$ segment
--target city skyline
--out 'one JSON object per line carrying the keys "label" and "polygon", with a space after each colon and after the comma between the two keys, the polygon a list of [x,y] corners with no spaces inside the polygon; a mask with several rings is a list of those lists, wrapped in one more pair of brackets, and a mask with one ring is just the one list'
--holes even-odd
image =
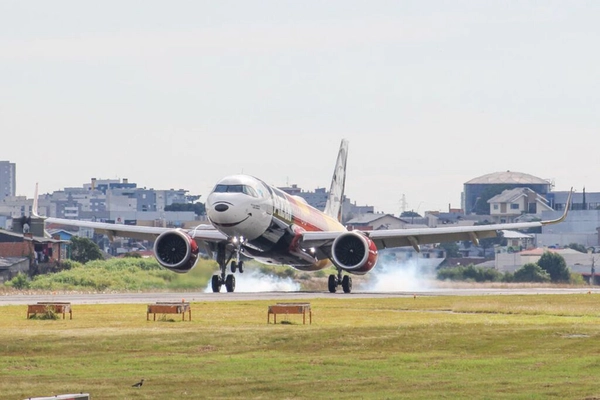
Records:
{"label": "city skyline", "polygon": [[165,7],[162,2],[127,3],[111,1],[96,3],[67,2],[0,3],[0,131],[3,137],[0,158],[17,164],[17,194],[32,197],[37,182],[41,193],[81,184],[93,177],[100,179],[128,178],[145,187],[184,188],[205,198],[221,176],[245,172],[278,187],[293,184],[309,189],[329,186],[339,142],[343,138],[350,140],[346,195],[358,204],[373,205],[377,211],[398,214],[404,195],[408,209],[441,211],[460,207],[463,183],[481,175],[510,170],[554,181],[556,190],[600,191],[596,173],[600,168],[597,156],[600,94],[597,73],[600,55],[593,50],[600,37],[600,3],[524,2],[362,2],[352,1],[319,3],[268,1],[255,4],[240,1],[187,3]]}
{"label": "city skyline", "polygon": [[[151,185],[142,185],[128,178],[110,178],[106,179],[93,177],[79,185],[72,185],[52,190],[48,192],[39,193],[40,196],[51,196],[57,193],[75,193],[82,196],[82,190],[87,191],[94,187],[103,193],[107,189],[116,189],[119,193],[123,191],[128,192],[132,190],[185,193],[186,201],[205,203],[201,195],[194,193],[186,188],[162,188]],[[307,200],[309,204],[318,209],[323,209],[328,191],[327,187],[303,188],[293,182],[285,186],[279,186],[279,188],[291,195],[299,195]],[[378,210],[371,204],[360,204],[348,196],[345,196],[347,203],[357,207],[367,207],[372,212],[379,214],[390,214],[399,216],[404,212],[416,212],[424,215],[430,211],[447,212],[451,210],[422,210],[410,208],[405,200],[401,199],[400,206],[401,210],[397,212],[393,210]],[[469,204],[469,195],[466,186],[477,184],[500,185],[504,183],[509,184],[504,173],[494,173],[473,179],[464,185],[460,195],[468,197],[464,200]],[[535,183],[530,183],[533,190],[543,190],[539,193],[546,193],[545,189],[533,189],[534,185],[539,185],[541,181],[536,180],[531,176],[516,174],[513,184],[524,185],[523,178],[534,179]],[[551,183],[547,182],[550,192],[565,194],[569,191],[552,190]],[[587,190],[588,196],[598,194]],[[583,187],[583,200],[587,191]],[[9,162],[0,160],[0,164]],[[451,207],[454,211],[460,207]],[[33,199],[27,198],[28,202]],[[467,214],[471,213],[463,210]],[[471,193],[472,202],[473,193]]]}

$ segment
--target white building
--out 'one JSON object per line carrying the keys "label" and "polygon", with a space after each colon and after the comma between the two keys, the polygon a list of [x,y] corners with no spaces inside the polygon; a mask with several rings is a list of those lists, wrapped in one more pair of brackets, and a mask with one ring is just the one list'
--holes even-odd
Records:
{"label": "white building", "polygon": [[536,215],[541,219],[542,211],[553,211],[545,198],[528,188],[516,188],[514,189],[506,190],[488,200],[490,207],[490,216],[493,221],[497,223],[509,223],[516,222],[517,218],[524,214]]}

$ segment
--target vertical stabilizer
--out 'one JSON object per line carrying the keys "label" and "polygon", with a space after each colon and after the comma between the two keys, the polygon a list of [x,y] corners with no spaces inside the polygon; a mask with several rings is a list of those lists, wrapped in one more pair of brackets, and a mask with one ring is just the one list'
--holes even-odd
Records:
{"label": "vertical stabilizer", "polygon": [[341,221],[342,201],[343,203],[346,175],[346,167],[348,147],[348,142],[346,139],[342,139],[338,154],[333,176],[329,193],[324,212],[328,215]]}

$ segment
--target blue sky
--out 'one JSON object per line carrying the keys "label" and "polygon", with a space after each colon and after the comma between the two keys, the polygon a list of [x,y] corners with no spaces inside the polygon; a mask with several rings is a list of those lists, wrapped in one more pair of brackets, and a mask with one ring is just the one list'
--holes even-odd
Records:
{"label": "blue sky", "polygon": [[219,177],[244,172],[278,186],[295,183],[307,190],[328,187],[341,137],[350,141],[346,195],[358,203],[374,205],[377,211],[399,213],[403,195],[409,208],[420,212],[458,207],[464,182],[491,172],[512,170],[555,181],[555,190],[582,189],[599,192],[600,60],[600,3],[589,1],[345,1],[318,2],[280,1],[207,1],[0,2],[0,159],[17,163],[17,193],[31,197],[37,181],[43,193],[79,185],[93,178],[123,178],[154,189],[184,188],[205,198]]}

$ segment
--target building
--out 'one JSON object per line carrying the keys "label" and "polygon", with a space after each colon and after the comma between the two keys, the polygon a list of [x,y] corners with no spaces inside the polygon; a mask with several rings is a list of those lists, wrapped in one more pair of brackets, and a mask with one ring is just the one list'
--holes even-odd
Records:
{"label": "building", "polygon": [[545,252],[550,252],[558,254],[563,257],[567,266],[571,271],[580,273],[589,272],[594,259],[593,255],[580,252],[569,248],[565,249],[556,249],[541,247],[529,249],[518,252],[509,252],[497,253],[495,259],[495,269],[501,272],[508,272],[513,273],[526,264],[531,263],[537,263]]}
{"label": "building", "polygon": [[[304,191],[295,184],[288,187],[279,187],[279,189],[290,195],[303,198],[309,205],[321,211],[325,209],[329,193],[325,188],[318,188],[313,191]],[[374,207],[366,205],[364,206],[357,206],[355,201],[353,204],[350,199],[345,196],[342,205],[342,223],[347,224],[349,220],[364,214],[374,213]]]}
{"label": "building", "polygon": [[[372,213],[368,214],[363,214],[346,222],[349,229],[366,230],[397,229],[405,229],[409,222],[389,214],[379,213]],[[412,224],[411,227],[415,227]]]}
{"label": "building", "polygon": [[290,185],[292,186],[286,187],[279,187],[279,189],[292,196],[302,197],[309,205],[319,210],[323,211],[325,208],[328,196],[328,191],[324,188],[318,188],[313,191],[305,191],[300,188],[295,184]]}
{"label": "building", "polygon": [[[157,223],[168,226],[179,226],[184,223],[196,220],[197,216],[191,211],[183,211],[177,212],[165,211],[165,208],[175,203],[190,203],[198,200],[201,196],[188,195],[188,191],[183,189],[160,190],[141,188],[125,179],[121,180],[100,180],[92,178],[91,183],[84,184],[80,187],[67,188],[48,194],[41,195],[39,199],[39,213],[53,217],[127,223],[132,224],[136,223],[145,225]],[[28,211],[18,215],[29,215]],[[13,207],[13,215],[18,211]]]}
{"label": "building", "polygon": [[466,214],[471,214],[475,212],[477,201],[485,195],[490,189],[502,190],[518,188],[528,188],[545,197],[551,191],[552,185],[548,180],[543,179],[524,173],[509,171],[499,172],[484,175],[473,179],[465,183],[462,199],[462,208]]}
{"label": "building", "polygon": [[29,258],[23,257],[0,257],[0,284],[10,280],[18,274],[23,273],[27,274],[29,271]]}
{"label": "building", "polygon": [[[584,187],[582,192],[577,191],[572,193],[571,204],[571,210],[579,211],[592,210],[600,210],[600,193],[598,192],[587,193]],[[551,208],[558,211],[564,211],[566,204],[570,191],[555,191],[547,194],[547,198]]]}
{"label": "building", "polygon": [[[571,210],[564,221],[558,224],[549,225],[542,228],[541,234],[535,234],[536,238],[536,242],[538,246],[545,246],[562,247],[567,246],[572,243],[580,244],[586,247],[595,247],[600,245],[599,229],[600,225],[600,210]],[[555,211],[551,212],[544,212],[541,218],[545,220],[558,218],[562,215],[562,211]]]}
{"label": "building", "polygon": [[517,222],[517,218],[521,217],[523,214],[534,215],[538,216],[541,220],[542,211],[554,211],[548,204],[548,200],[531,189],[526,187],[508,189],[486,201],[490,204],[490,219],[496,223],[510,223]]}
{"label": "building", "polygon": [[503,230],[502,233],[503,238],[506,239],[506,249],[511,249],[511,251],[515,250],[520,251],[524,249],[531,249],[534,245],[534,236],[531,234],[527,234],[516,231],[507,230]]}
{"label": "building", "polygon": [[[29,232],[25,234],[0,230],[0,257],[9,258],[26,258],[29,264],[27,271],[31,274],[35,274],[43,270],[44,265],[52,264],[60,260],[60,248],[61,240],[39,236],[35,236]],[[20,269],[24,272],[26,270]]]}
{"label": "building", "polygon": [[16,164],[8,161],[0,161],[0,201],[2,201],[7,197],[15,196],[16,192]]}

